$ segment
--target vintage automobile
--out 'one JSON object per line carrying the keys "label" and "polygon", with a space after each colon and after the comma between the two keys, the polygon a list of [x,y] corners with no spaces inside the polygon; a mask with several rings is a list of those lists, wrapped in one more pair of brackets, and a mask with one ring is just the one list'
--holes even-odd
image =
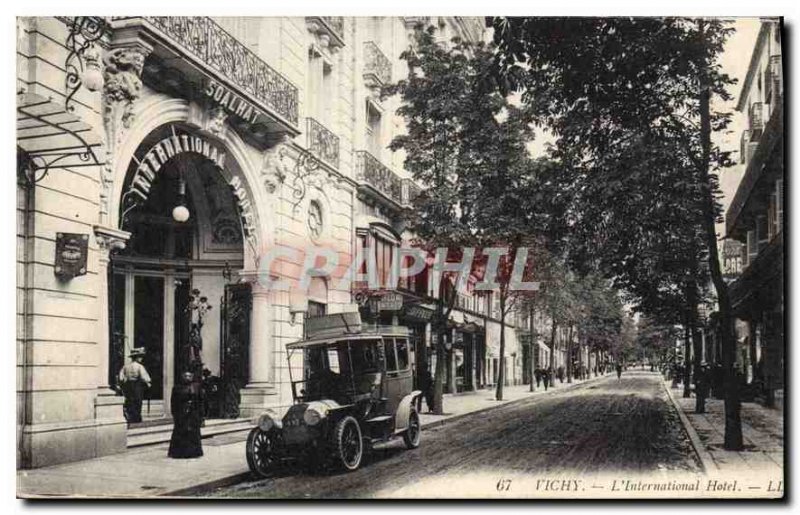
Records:
{"label": "vintage automobile", "polygon": [[351,471],[358,470],[365,452],[375,444],[401,436],[408,449],[419,447],[421,426],[414,401],[421,392],[412,388],[412,355],[407,328],[399,326],[363,327],[357,312],[311,318],[306,321],[306,338],[286,345],[291,379],[293,365],[297,367],[296,353],[301,352],[303,357],[303,380],[291,380],[294,403],[282,418],[269,409],[258,417],[256,426],[248,436],[246,449],[249,468],[257,475],[265,477],[286,462],[299,460],[311,467],[321,462]]}

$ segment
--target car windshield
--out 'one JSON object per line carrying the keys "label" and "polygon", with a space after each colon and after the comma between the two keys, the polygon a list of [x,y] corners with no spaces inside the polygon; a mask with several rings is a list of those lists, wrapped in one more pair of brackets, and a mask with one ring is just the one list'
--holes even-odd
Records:
{"label": "car windshield", "polygon": [[362,389],[360,378],[379,373],[381,369],[380,339],[373,340],[343,340],[328,346],[312,347],[305,350],[304,380],[305,385],[303,397],[308,400],[323,398],[344,399],[354,387],[359,393]]}

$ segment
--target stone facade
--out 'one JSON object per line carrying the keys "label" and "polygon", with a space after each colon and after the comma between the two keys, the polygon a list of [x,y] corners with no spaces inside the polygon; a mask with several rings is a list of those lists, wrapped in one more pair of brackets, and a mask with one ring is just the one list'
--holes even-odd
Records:
{"label": "stone facade", "polygon": [[[483,38],[482,20],[464,18],[185,18],[129,17],[103,18],[19,18],[17,24],[18,155],[17,222],[17,355],[18,467],[39,467],[124,451],[128,429],[121,410],[122,398],[111,389],[117,367],[156,316],[160,330],[149,333],[160,387],[151,400],[155,416],[169,414],[169,392],[183,353],[181,328],[173,322],[185,313],[186,290],[198,289],[212,307],[201,326],[203,363],[213,375],[224,375],[226,364],[221,310],[227,284],[250,283],[246,383],[241,386],[238,416],[253,416],[268,407],[280,410],[291,404],[290,376],[302,376],[302,355],[287,360],[285,344],[303,336],[303,316],[322,305],[327,313],[358,310],[350,289],[332,280],[314,280],[303,290],[274,291],[263,287],[263,280],[298,279],[306,256],[318,248],[331,249],[340,259],[334,275],[341,276],[353,257],[358,232],[376,224],[403,241],[409,240],[400,219],[414,185],[402,167],[405,156],[386,147],[403,128],[396,99],[379,100],[377,88],[406,74],[399,54],[408,47],[415,23],[436,23],[443,37]],[[88,235],[87,273],[66,279],[55,273],[57,233]],[[498,324],[487,308],[476,316],[469,310],[457,310],[456,324],[475,323],[484,334],[488,367],[496,355]],[[522,382],[522,355],[512,322],[506,330],[507,381]],[[70,145],[91,149],[94,160],[64,159],[47,167],[32,155]],[[184,202],[189,209],[191,234],[181,251],[181,226],[155,212]],[[166,227],[168,253],[151,255],[141,247],[146,226]],[[56,120],[55,137],[21,135],[41,119]],[[167,206],[150,206],[168,180],[182,187]],[[291,249],[292,254],[266,259],[275,248]],[[221,45],[236,50],[232,55],[212,52]],[[374,175],[360,173],[369,158]],[[100,84],[87,70],[102,71]],[[428,326],[422,341],[431,340]]]}

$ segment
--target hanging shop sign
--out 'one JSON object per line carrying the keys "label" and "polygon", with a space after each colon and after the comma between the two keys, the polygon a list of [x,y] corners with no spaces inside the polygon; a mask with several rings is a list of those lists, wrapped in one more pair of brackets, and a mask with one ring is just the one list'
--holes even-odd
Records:
{"label": "hanging shop sign", "polygon": [[426,322],[430,321],[432,319],[434,312],[433,310],[422,307],[422,306],[410,304],[405,307],[404,316],[408,318]]}
{"label": "hanging shop sign", "polygon": [[393,312],[400,311],[403,306],[403,298],[401,294],[397,293],[387,293],[381,296],[375,296],[370,299],[370,311],[374,313],[385,312]]}
{"label": "hanging shop sign", "polygon": [[87,273],[88,234],[64,233],[59,232],[56,236],[56,249],[54,270],[56,275],[64,279],[70,279]]}
{"label": "hanging shop sign", "polygon": [[223,109],[230,115],[236,116],[252,124],[256,123],[264,114],[251,104],[220,83],[209,79],[204,91],[206,96],[211,100],[213,104]]}

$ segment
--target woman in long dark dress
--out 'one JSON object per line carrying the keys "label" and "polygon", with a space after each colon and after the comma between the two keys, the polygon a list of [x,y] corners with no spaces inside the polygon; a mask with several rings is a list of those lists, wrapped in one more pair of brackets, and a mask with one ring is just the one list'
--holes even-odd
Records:
{"label": "woman in long dark dress", "polygon": [[193,381],[193,373],[185,372],[181,377],[181,384],[173,387],[171,397],[171,410],[174,421],[174,426],[169,448],[168,456],[172,458],[193,458],[203,456],[201,440],[201,434],[203,399],[202,389],[199,383]]}

